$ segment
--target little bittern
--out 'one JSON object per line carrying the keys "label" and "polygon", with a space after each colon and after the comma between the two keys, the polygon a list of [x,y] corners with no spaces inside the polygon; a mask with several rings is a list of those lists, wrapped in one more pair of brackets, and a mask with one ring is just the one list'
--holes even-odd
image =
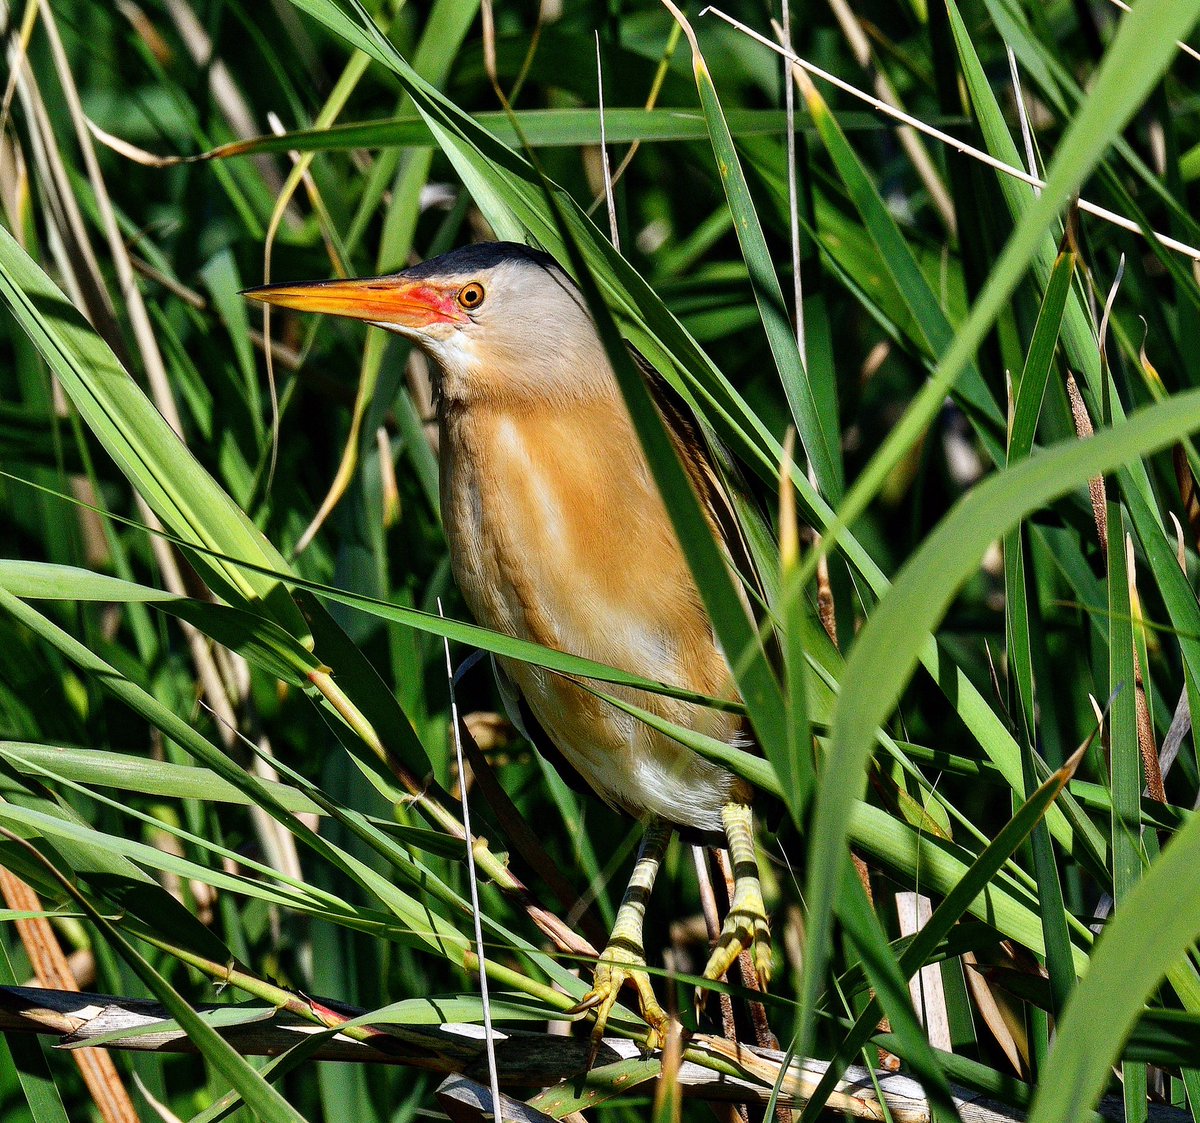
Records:
{"label": "little bittern", "polygon": [[[267,286],[246,294],[269,304],[360,319],[410,339],[432,359],[437,372],[441,504],[455,578],[472,613],[486,627],[696,693],[729,698],[735,694],[728,668],[639,442],[602,343],[575,284],[550,256],[517,243],[472,245],[383,278]],[[754,847],[749,784],[565,677],[522,662],[498,658],[498,674],[511,712],[536,743],[544,734],[601,797],[646,822],[642,846],[611,936],[580,1009],[597,1009],[597,1039],[625,981],[635,984],[653,1048],[668,1025],[645,970],[642,919],[657,869],[674,828],[727,840],[736,877],[730,910],[704,976],[717,980],[743,950],[753,948],[756,971],[765,984],[771,968],[770,939]],[[612,692],[663,718],[732,744],[749,743],[741,719],[733,714],[656,694],[614,686]],[[696,433],[646,370],[679,454],[717,533],[721,490]]]}

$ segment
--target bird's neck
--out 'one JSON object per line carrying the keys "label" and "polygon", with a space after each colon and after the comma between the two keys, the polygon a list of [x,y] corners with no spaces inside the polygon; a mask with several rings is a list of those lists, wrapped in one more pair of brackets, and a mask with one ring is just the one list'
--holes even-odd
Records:
{"label": "bird's neck", "polygon": [[555,339],[553,346],[522,349],[520,354],[512,353],[507,341],[497,341],[488,347],[486,355],[477,354],[471,341],[463,341],[459,346],[429,353],[437,369],[437,387],[442,409],[459,412],[481,410],[505,412],[515,416],[543,411],[609,409],[623,403],[614,374],[597,340],[592,347],[567,336]]}
{"label": "bird's neck", "polygon": [[496,388],[491,392],[455,397],[443,390],[438,403],[438,416],[443,442],[451,446],[469,444],[484,455],[497,439],[511,439],[514,434],[521,434],[522,441],[551,448],[564,446],[575,449],[607,447],[624,450],[640,458],[640,451],[624,401],[614,385],[609,393],[562,393],[538,396],[510,388]]}

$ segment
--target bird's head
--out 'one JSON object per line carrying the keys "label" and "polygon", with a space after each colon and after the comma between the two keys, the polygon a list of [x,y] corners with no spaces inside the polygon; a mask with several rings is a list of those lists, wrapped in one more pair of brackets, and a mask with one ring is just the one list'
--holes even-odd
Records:
{"label": "bird's head", "polygon": [[530,397],[540,402],[571,399],[609,390],[612,372],[577,287],[549,255],[517,243],[495,242],[468,246],[424,262],[404,272],[373,278],[270,285],[245,291],[245,296],[271,305],[362,320],[410,339],[433,359],[440,370],[442,400],[463,402]]}

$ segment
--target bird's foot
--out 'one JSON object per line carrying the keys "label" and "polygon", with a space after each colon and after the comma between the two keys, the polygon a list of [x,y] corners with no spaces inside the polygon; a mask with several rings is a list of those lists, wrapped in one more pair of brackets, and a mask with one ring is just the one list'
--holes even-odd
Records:
{"label": "bird's foot", "polygon": [[729,845],[729,852],[734,874],[734,885],[730,908],[719,937],[704,971],[704,977],[715,981],[720,979],[743,951],[753,950],[753,963],[761,986],[765,989],[770,979],[772,959],[769,924],[762,894],[753,835],[753,820],[750,805],[737,801],[731,801],[722,808],[722,819]]}
{"label": "bird's foot", "polygon": [[588,1068],[594,1062],[611,1011],[625,983],[631,981],[637,989],[642,1016],[650,1028],[645,1042],[648,1049],[656,1049],[666,1040],[669,1024],[667,1016],[655,997],[646,968],[643,939],[644,912],[657,871],[671,834],[671,827],[661,820],[653,819],[647,825],[638,858],[606,948],[594,971],[592,988],[569,1014],[595,1010],[596,1020],[592,1032]]}
{"label": "bird's foot", "polygon": [[732,901],[720,935],[703,973],[705,978],[716,981],[724,975],[743,951],[752,950],[755,970],[760,983],[765,989],[771,977],[772,953],[769,923],[758,877],[744,874],[736,879]]}
{"label": "bird's foot", "polygon": [[591,1035],[592,1046],[589,1063],[595,1058],[611,1011],[625,983],[632,982],[637,990],[641,1013],[649,1028],[646,1040],[646,1048],[653,1051],[665,1042],[669,1024],[668,1017],[655,996],[642,952],[623,943],[609,943],[595,969],[592,988],[568,1014],[575,1014],[594,1009],[596,1018]]}

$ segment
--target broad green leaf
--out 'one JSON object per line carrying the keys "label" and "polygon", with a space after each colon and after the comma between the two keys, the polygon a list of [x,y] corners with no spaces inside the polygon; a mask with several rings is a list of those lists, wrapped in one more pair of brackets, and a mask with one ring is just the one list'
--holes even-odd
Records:
{"label": "broad green leaf", "polygon": [[[1039,775],[1037,712],[1031,631],[1035,627],[1027,588],[1024,528],[1019,525],[1004,537],[1006,623],[1009,672],[1015,691],[1022,741],[1023,792],[1031,796]],[[1060,252],[1049,281],[1019,380],[1013,386],[1006,461],[1009,466],[1030,456],[1075,266],[1075,254]],[[1049,831],[1041,820],[1033,825],[1030,839],[1039,899],[1043,904],[1043,920],[1048,969],[1054,994],[1053,1013],[1059,1016],[1075,980],[1061,884]]]}
{"label": "broad green leaf", "polygon": [[[208,475],[77,310],[4,229],[0,228],[0,295],[52,369],[99,440],[156,514],[186,543],[257,563],[267,570],[286,572],[286,564],[253,524]],[[261,601],[282,627],[301,640],[306,634],[303,621],[279,582],[193,552],[193,561],[220,592],[248,605]]]}
{"label": "broad green leaf", "polygon": [[1050,1123],[1082,1117],[1095,1105],[1107,1084],[1109,1072],[1152,990],[1200,935],[1200,882],[1192,875],[1200,858],[1200,819],[1194,819],[1183,828],[1141,880],[1134,885],[1104,931],[1094,950],[1090,967],[1068,1005],[1037,1088],[1029,1123]]}
{"label": "broad green leaf", "polygon": [[[409,111],[390,118],[334,125],[328,128],[296,129],[279,136],[265,136],[232,142],[204,154],[207,158],[224,159],[268,152],[312,152],[394,147],[412,148],[432,145],[435,137],[422,117]],[[709,129],[704,113],[685,107],[651,109],[611,106],[604,111],[605,134],[609,144],[686,142],[709,139]],[[595,143],[600,134],[600,111],[589,107],[517,110],[516,119],[521,135],[533,148],[574,147]],[[778,109],[723,108],[728,134],[738,139],[750,136],[780,136],[786,128],[786,115]],[[472,114],[473,120],[509,147],[519,149],[522,141],[508,115],[495,111]],[[843,114],[858,129],[876,125],[875,119],[867,114]],[[421,74],[419,57],[413,57],[413,70]],[[797,125],[810,132],[812,126]]]}
{"label": "broad green leaf", "polygon": [[[908,980],[928,962],[939,942],[947,936],[981,891],[990,884],[1003,865],[1041,819],[1047,809],[1070,779],[1073,768],[1059,771],[1041,786],[999,832],[971,866],[967,873],[949,892],[925,925],[914,935],[898,958],[899,973]],[[843,1039],[836,1055],[815,1091],[806,1112],[813,1112],[826,1102],[845,1068],[873,1034],[879,1022],[880,1012],[879,1001],[874,998],[858,1016],[852,1028]]]}
{"label": "broad green leaf", "polygon": [[44,599],[152,604],[195,625],[198,629],[231,650],[235,651],[276,677],[297,686],[307,686],[309,674],[319,669],[320,664],[310,651],[272,620],[235,607],[190,599],[76,567],[0,560],[0,584],[14,595],[26,599]]}
{"label": "broad green leaf", "polygon": [[1008,447],[1007,464],[1028,457],[1032,450],[1042,405],[1062,324],[1065,308],[1076,266],[1076,255],[1068,252],[1059,255],[1051,274],[1026,357],[1026,363],[1013,385],[1013,402]]}
{"label": "broad green leaf", "polygon": [[[1125,20],[1096,77],[1088,100],[1071,124],[1048,171],[1045,190],[1023,215],[968,319],[928,383],[861,476],[839,512],[839,525],[849,524],[863,510],[897,460],[927,424],[1040,247],[1046,228],[1169,61],[1177,38],[1188,31],[1200,13],[1200,4],[1148,0]],[[802,1053],[810,1048],[814,1012],[824,970],[835,886],[841,869],[848,812],[863,785],[863,767],[871,749],[871,730],[884,719],[898,695],[927,632],[923,622],[941,614],[958,582],[949,586],[935,582],[922,590],[920,609],[897,584],[872,615],[851,656],[833,727],[834,746],[825,767],[816,810],[808,883],[812,953],[806,960],[803,1005],[806,1030],[801,1039]],[[1145,445],[1104,447],[1111,459],[1085,475],[1063,474],[1074,484],[1167,442],[1171,433],[1161,431]],[[868,631],[876,625],[890,649],[881,661],[879,650],[870,659],[863,652]],[[1003,484],[1022,483],[1021,473],[1059,457],[1048,455],[996,478]],[[989,523],[988,542],[1007,530],[1016,519],[980,518]],[[1196,416],[1186,412],[1187,396],[1174,432],[1189,431]],[[991,481],[979,486],[959,507],[960,513],[990,489]],[[1042,502],[1067,489],[1043,485]],[[909,627],[897,628],[896,610],[909,615]],[[1036,507],[1037,503],[1017,504],[1016,517]],[[1065,467],[1077,450],[1068,448],[1060,454]],[[896,647],[893,627],[910,641]],[[911,574],[924,553],[923,549],[905,569]],[[974,564],[987,544],[983,542],[967,564]],[[1103,443],[1106,433],[1078,447]],[[920,638],[911,626],[916,619],[922,622]],[[924,614],[930,604],[936,605],[934,614]],[[892,617],[893,625],[877,623]]]}
{"label": "broad green leaf", "polygon": [[1125,523],[1121,506],[1110,502],[1108,507],[1109,669],[1109,689],[1112,695],[1108,725],[1110,748],[1112,860],[1112,897],[1117,907],[1141,875],[1142,861],[1140,803],[1143,784],[1136,711],[1135,660],[1126,551]]}
{"label": "broad green leaf", "polygon": [[[7,741],[0,741],[0,755],[22,773],[33,775],[51,774],[69,781],[151,795],[248,805],[253,802],[250,795],[205,768],[146,759],[142,754],[112,752],[98,749]],[[309,799],[288,786],[269,781],[262,781],[280,803],[294,811],[316,814],[320,811]]]}

